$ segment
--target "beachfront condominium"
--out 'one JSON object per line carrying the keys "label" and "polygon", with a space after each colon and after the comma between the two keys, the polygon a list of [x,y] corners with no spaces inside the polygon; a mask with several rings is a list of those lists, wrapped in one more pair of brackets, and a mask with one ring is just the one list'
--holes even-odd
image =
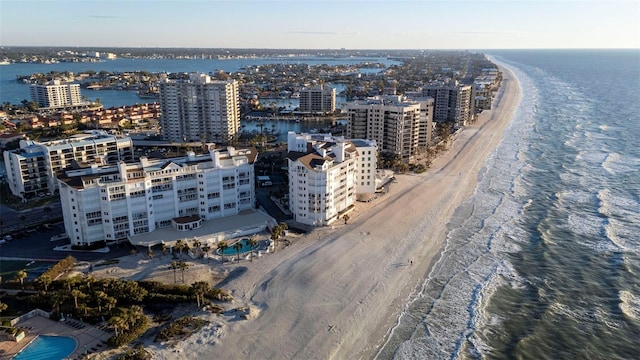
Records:
{"label": "beachfront condominium", "polygon": [[237,80],[220,81],[211,79],[209,75],[197,73],[191,73],[187,79],[172,80],[164,79],[159,84],[162,135],[167,140],[175,142],[188,142],[195,141],[221,143],[226,144],[237,136],[240,124],[239,96]]}
{"label": "beachfront condominium", "polygon": [[23,198],[30,198],[39,194],[54,193],[57,188],[56,176],[64,168],[75,162],[97,162],[107,164],[114,164],[120,161],[133,161],[133,147],[132,140],[128,137],[111,135],[101,130],[94,130],[72,136],[67,139],[39,142],[31,140],[21,140],[18,149],[3,152],[9,187],[13,195]]}
{"label": "beachfront condominium", "polygon": [[330,134],[297,134],[293,132],[288,132],[289,206],[295,221],[314,226],[329,225],[353,209],[356,200],[360,198],[367,200],[374,196],[380,182],[376,181],[377,171],[377,147],[375,141],[363,140],[346,140],[341,137],[335,137]]}
{"label": "beachfront condominium", "polygon": [[422,88],[423,96],[434,98],[434,111],[433,120],[438,123],[451,123],[455,129],[467,125],[475,117],[474,88],[472,85],[463,85],[454,80],[433,82]]}
{"label": "beachfront condominium", "polygon": [[82,98],[79,84],[63,84],[58,80],[53,80],[47,84],[31,84],[30,89],[31,98],[40,108],[47,109],[52,109],[87,105]]}
{"label": "beachfront condominium", "polygon": [[177,231],[189,231],[202,227],[203,221],[234,215],[254,207],[254,171],[253,166],[257,153],[255,149],[214,149],[211,145],[208,153],[200,155],[189,152],[187,156],[167,159],[149,159],[143,156],[139,162],[127,164],[123,162],[116,165],[106,165],[94,164],[66,169],[58,178],[65,229],[71,240],[72,245],[86,246],[101,241],[111,242],[127,240],[136,235],[152,232],[158,229],[172,227]]}
{"label": "beachfront condominium", "polygon": [[300,111],[305,113],[326,114],[335,112],[336,108],[336,89],[327,86],[323,84],[308,88],[300,91],[299,105]]}
{"label": "beachfront condominium", "polygon": [[346,104],[346,110],[348,118],[347,133],[347,138],[359,138],[373,140],[378,144],[380,151],[397,156],[405,160],[409,159],[414,155],[424,150],[431,143],[433,109],[433,99],[427,97],[423,98],[410,99],[399,95],[389,95],[372,97],[365,100],[359,100]]}

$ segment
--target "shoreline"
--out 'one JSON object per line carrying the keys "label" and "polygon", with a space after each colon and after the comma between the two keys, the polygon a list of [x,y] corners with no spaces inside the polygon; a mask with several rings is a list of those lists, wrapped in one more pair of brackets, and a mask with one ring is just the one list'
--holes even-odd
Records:
{"label": "shoreline", "polygon": [[[411,290],[406,300],[402,300],[401,307],[393,311],[389,311],[387,322],[371,335],[370,339],[376,341],[374,345],[360,355],[359,359],[376,359],[390,339],[395,329],[399,324],[401,312],[405,310],[408,305],[430,276],[435,264],[439,262],[446,246],[447,224],[458,207],[475,192],[479,171],[484,167],[489,155],[493,153],[503,138],[504,132],[510,125],[521,99],[521,92],[519,80],[509,68],[496,64],[503,74],[503,85],[500,89],[494,101],[494,110],[483,114],[484,118],[479,117],[475,124],[466,128],[460,135],[473,128],[474,132],[465,138],[463,146],[457,143],[456,154],[437,170],[441,171],[449,165],[448,161],[455,161],[457,157],[469,144],[477,136],[483,136],[487,130],[495,131],[499,135],[490,142],[490,146],[482,148],[477,156],[478,158],[470,172],[470,177],[459,202],[458,200],[448,213],[446,223],[441,224],[443,228],[437,241],[440,245],[437,254],[433,255],[429,263],[428,270]],[[455,150],[451,147],[449,151]],[[490,122],[495,120],[495,124]],[[496,134],[491,134],[491,138]],[[400,301],[399,297],[396,301]]]}
{"label": "shoreline", "polygon": [[255,312],[251,319],[240,321],[207,314],[212,321],[223,326],[218,330],[204,329],[172,348],[149,344],[154,359],[197,358],[299,358],[315,359],[374,358],[388,339],[403,309],[421,287],[446,245],[447,224],[454,212],[475,190],[478,174],[501,140],[514,115],[521,96],[517,78],[509,69],[500,66],[503,76],[503,84],[494,103],[495,109],[481,114],[476,122],[463,130],[444,153],[436,158],[428,171],[422,174],[398,175],[389,193],[369,203],[358,203],[349,223],[320,228],[300,237],[290,237],[292,245],[253,262],[225,266],[227,271],[242,268],[244,274],[224,287],[235,297],[232,306],[250,306]]}

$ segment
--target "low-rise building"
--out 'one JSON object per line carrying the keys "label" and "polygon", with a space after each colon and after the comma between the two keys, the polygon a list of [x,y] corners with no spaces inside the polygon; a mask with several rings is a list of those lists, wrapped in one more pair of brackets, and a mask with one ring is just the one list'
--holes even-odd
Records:
{"label": "low-rise building", "polygon": [[244,210],[252,209],[255,203],[253,166],[257,153],[255,149],[237,149],[229,147],[225,149],[211,149],[207,154],[197,155],[191,152],[187,156],[168,159],[149,159],[144,157],[135,163],[111,165],[94,164],[87,166],[66,169],[58,178],[65,228],[73,245],[85,246],[101,241],[112,242],[126,240],[133,236],[152,232],[159,228],[172,227],[178,231],[189,231],[201,227],[203,221],[235,215]]}

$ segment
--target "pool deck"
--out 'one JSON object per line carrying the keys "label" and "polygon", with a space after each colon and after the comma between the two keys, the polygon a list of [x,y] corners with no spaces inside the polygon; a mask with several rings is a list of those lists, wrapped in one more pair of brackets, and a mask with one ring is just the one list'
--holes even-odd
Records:
{"label": "pool deck", "polygon": [[0,342],[0,359],[10,359],[16,355],[24,348],[33,341],[37,335],[65,336],[74,338],[77,342],[77,346],[73,353],[66,358],[71,359],[79,359],[86,358],[85,351],[89,354],[105,350],[108,348],[106,341],[112,334],[104,331],[94,326],[72,319],[57,322],[41,316],[36,316],[20,322],[15,326],[20,328],[25,329],[26,335],[24,339],[17,343],[12,341],[4,341]]}

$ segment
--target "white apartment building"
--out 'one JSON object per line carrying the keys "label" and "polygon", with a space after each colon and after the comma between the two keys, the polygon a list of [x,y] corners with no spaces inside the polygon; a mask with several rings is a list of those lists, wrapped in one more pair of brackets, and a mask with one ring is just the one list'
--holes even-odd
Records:
{"label": "white apartment building", "polygon": [[199,228],[203,221],[229,216],[254,207],[254,171],[253,166],[257,153],[255,149],[235,149],[230,147],[223,150],[211,149],[208,154],[196,155],[191,152],[185,157],[166,159],[148,159],[144,157],[135,163],[106,166],[97,164],[82,168],[68,169],[58,177],[65,228],[73,245],[88,245],[100,241],[112,242],[124,240],[136,235],[148,233],[161,228],[172,227],[177,231],[187,231]]}
{"label": "white apartment building", "polygon": [[56,176],[63,169],[69,166],[74,162],[100,162],[106,164],[115,164],[120,161],[133,161],[133,144],[130,138],[111,135],[101,130],[93,130],[64,139],[40,143],[32,140],[20,140],[20,148],[10,151],[4,151],[4,158],[8,184],[13,195],[23,198],[29,198],[41,193],[54,193],[57,188]]}
{"label": "white apartment building", "polygon": [[307,89],[300,90],[299,106],[301,112],[312,113],[322,113],[322,114],[335,112],[336,108],[336,89],[328,87],[323,84]]}
{"label": "white apartment building", "polygon": [[427,85],[423,89],[423,96],[433,97],[435,106],[433,120],[439,123],[450,122],[454,125],[454,129],[465,125],[475,117],[475,102],[474,87],[471,85],[462,85],[455,81],[448,82],[439,82]]}
{"label": "white apartment building", "polygon": [[38,104],[39,108],[62,108],[62,107],[86,105],[82,98],[79,84],[61,84],[60,80],[53,80],[48,84],[42,85],[38,84],[34,84],[30,86],[31,99]]}
{"label": "white apartment building", "polygon": [[162,115],[160,121],[162,129],[162,134],[165,139],[176,142],[189,142],[193,141],[227,143],[238,134],[240,123],[240,117],[238,84],[236,80],[222,81],[212,80],[209,75],[193,73],[185,80],[176,80],[164,79],[159,84],[159,98]]}
{"label": "white apartment building", "polygon": [[433,105],[433,99],[425,98],[410,100],[405,97],[397,95],[395,96],[378,96],[363,100],[357,101],[347,104],[346,111],[348,116],[347,137],[373,140],[378,144],[380,151],[398,155],[403,159],[407,159],[430,145],[432,129]]}
{"label": "white apartment building", "polygon": [[352,210],[358,196],[371,197],[376,191],[377,157],[377,147],[374,141],[360,140],[354,140],[350,141],[327,134],[298,134],[289,131],[288,137],[289,197],[289,206],[295,220],[301,223],[314,226],[328,225],[337,220],[342,216]]}

